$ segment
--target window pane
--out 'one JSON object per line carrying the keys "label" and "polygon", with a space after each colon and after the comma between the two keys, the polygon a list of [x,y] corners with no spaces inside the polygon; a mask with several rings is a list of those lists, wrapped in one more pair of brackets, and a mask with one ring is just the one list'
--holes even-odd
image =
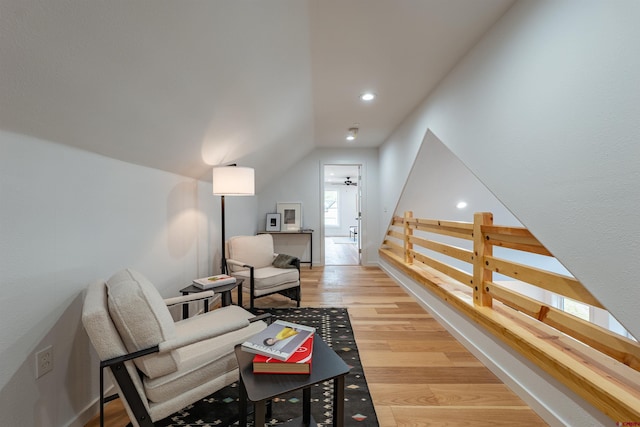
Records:
{"label": "window pane", "polygon": [[575,316],[587,321],[591,320],[590,319],[589,310],[589,305],[585,304],[566,298],[564,300],[564,311]]}

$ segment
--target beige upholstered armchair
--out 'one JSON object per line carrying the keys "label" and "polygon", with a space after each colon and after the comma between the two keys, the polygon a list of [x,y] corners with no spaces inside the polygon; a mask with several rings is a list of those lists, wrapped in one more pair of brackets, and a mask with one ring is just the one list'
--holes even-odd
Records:
{"label": "beige upholstered armchair", "polygon": [[265,328],[266,324],[239,306],[228,306],[174,323],[166,304],[180,304],[197,299],[213,297],[212,291],[163,300],[155,287],[139,273],[129,269],[117,273],[106,282],[102,281],[91,284],[86,291],[82,316],[83,324],[100,359],[100,409],[102,426],[104,397],[103,368],[108,368],[116,389],[134,426],[148,426],[238,380],[237,364],[233,347]]}
{"label": "beige upholstered armchair", "polygon": [[[300,282],[300,262],[298,258],[275,254],[274,252],[273,237],[268,233],[255,236],[240,236],[232,237],[227,243],[229,257],[226,261],[231,275],[244,279],[244,289],[250,293],[250,309],[255,308],[254,299],[276,293],[281,294],[296,301],[299,308],[301,299]],[[282,265],[277,263],[280,259],[284,261]]]}

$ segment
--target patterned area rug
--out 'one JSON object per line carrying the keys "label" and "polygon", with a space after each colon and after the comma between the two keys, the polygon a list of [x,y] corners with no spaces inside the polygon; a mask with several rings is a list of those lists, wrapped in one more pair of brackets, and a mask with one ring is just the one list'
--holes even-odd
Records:
{"label": "patterned area rug", "polygon": [[[316,327],[317,332],[323,339],[351,368],[345,382],[345,426],[379,426],[364,375],[348,314],[346,308],[287,308],[285,309],[257,309],[255,314],[271,313],[275,318]],[[234,383],[200,401],[165,419],[155,423],[156,426],[205,427],[238,425],[238,384]],[[328,381],[311,388],[311,412],[319,427],[332,426],[332,381]],[[302,415],[302,391],[283,395],[273,400],[272,418],[268,421],[268,425],[278,425]]]}

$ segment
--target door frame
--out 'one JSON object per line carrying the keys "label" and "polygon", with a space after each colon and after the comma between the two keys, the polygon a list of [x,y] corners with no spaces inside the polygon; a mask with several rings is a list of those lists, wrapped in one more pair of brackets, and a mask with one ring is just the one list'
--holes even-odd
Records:
{"label": "door frame", "polygon": [[326,265],[325,248],[324,196],[325,184],[325,171],[327,166],[342,166],[357,167],[358,172],[355,180],[353,179],[357,184],[357,200],[356,207],[358,211],[356,220],[358,228],[357,239],[357,249],[358,265],[363,265],[363,247],[365,246],[366,236],[364,232],[365,227],[363,226],[365,219],[363,213],[363,207],[365,204],[364,178],[363,180],[364,168],[364,164],[360,162],[332,162],[329,161],[321,163],[320,172],[320,240],[320,250],[322,266]]}

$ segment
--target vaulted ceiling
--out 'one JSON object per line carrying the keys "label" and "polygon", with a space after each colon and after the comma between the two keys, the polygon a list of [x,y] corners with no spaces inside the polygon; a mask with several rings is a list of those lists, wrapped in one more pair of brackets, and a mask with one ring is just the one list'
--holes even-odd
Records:
{"label": "vaulted ceiling", "polygon": [[[316,147],[378,147],[511,4],[514,0],[207,0],[0,0],[0,128],[84,149],[121,160],[210,181],[211,165],[234,163],[255,167],[259,184],[266,182]],[[378,95],[373,102],[363,103],[358,96],[369,89]],[[351,127],[360,128],[356,140],[348,143],[344,138]]]}

